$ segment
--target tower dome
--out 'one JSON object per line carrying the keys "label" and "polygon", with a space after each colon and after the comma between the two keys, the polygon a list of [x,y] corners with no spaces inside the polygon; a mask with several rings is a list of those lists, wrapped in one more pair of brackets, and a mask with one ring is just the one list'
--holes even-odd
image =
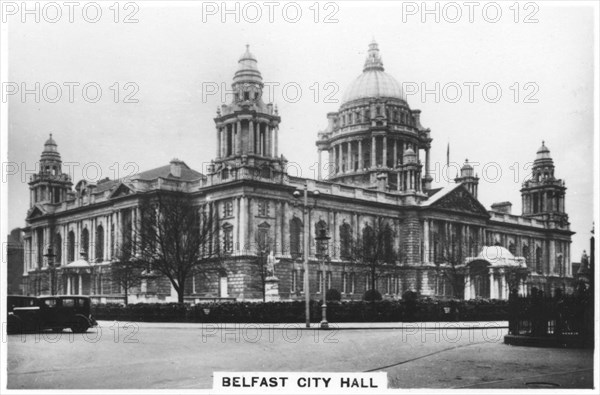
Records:
{"label": "tower dome", "polygon": [[368,98],[392,98],[406,101],[406,96],[399,82],[392,76],[384,71],[383,63],[379,51],[378,45],[374,40],[369,46],[368,55],[363,68],[363,73],[356,78],[349,86],[344,93],[342,100],[342,105],[356,100]]}
{"label": "tower dome", "polygon": [[60,161],[60,155],[57,149],[57,144],[53,137],[50,133],[49,137],[44,144],[44,148],[41,155],[41,161]]}
{"label": "tower dome", "polygon": [[541,147],[537,150],[536,157],[536,161],[544,160],[548,160],[552,161],[552,159],[550,155],[550,150],[545,146],[545,142],[543,140],[542,143]]}
{"label": "tower dome", "polygon": [[474,173],[474,170],[472,166],[469,162],[468,159],[465,159],[465,162],[461,168],[461,177],[472,177]]}
{"label": "tower dome", "polygon": [[246,45],[246,50],[241,56],[238,61],[239,65],[233,79],[233,86],[242,83],[253,84],[257,84],[263,87],[262,76],[257,66],[257,60],[255,56],[249,51],[249,44]]}

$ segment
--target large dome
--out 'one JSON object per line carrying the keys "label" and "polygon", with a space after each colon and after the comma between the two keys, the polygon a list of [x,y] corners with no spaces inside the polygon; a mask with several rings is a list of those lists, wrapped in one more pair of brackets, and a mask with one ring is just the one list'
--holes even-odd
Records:
{"label": "large dome", "polygon": [[342,99],[342,105],[355,100],[369,98],[394,98],[406,101],[406,97],[402,88],[396,79],[384,71],[383,64],[379,52],[378,46],[376,42],[372,42],[369,46],[369,53],[362,74],[356,78],[346,90]]}

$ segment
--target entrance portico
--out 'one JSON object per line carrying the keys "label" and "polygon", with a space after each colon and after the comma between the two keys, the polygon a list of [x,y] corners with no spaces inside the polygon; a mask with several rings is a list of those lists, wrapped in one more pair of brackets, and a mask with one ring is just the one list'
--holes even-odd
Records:
{"label": "entrance portico", "polygon": [[466,259],[465,285],[464,298],[467,299],[486,298],[493,299],[508,299],[511,286],[517,288],[519,294],[525,294],[525,281],[528,272],[524,257],[514,257],[507,249],[499,246],[485,246],[477,257],[470,257]]}

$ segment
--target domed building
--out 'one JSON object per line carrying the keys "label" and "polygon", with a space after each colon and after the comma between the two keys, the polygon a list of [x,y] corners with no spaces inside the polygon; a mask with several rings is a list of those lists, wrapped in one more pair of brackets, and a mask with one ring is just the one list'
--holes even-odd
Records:
{"label": "domed building", "polygon": [[[317,146],[320,164],[323,151],[328,152],[329,168],[327,179],[334,181],[376,188],[378,184],[388,190],[402,192],[412,199],[420,200],[426,197],[424,190],[431,188],[431,183],[429,154],[431,145],[430,130],[423,127],[420,122],[420,110],[410,108],[401,85],[396,79],[385,71],[377,43],[373,41],[369,46],[368,54],[361,74],[346,88],[339,111],[327,114],[328,122],[327,128],[318,134]],[[409,170],[404,168],[406,155],[416,154],[415,166],[411,166]],[[421,174],[421,162],[420,158],[424,158],[425,164],[424,174]]]}
{"label": "domed building", "polygon": [[[420,124],[420,110],[410,108],[400,82],[385,72],[378,45],[372,41],[361,73],[346,89],[338,111],[327,114],[328,126],[315,137],[321,166],[325,171],[324,155],[332,166],[315,180],[294,177],[278,147],[280,125],[286,125],[274,104],[263,102],[263,79],[256,57],[247,46],[232,74],[233,100],[218,107],[215,118],[216,153],[204,175],[179,160],[121,179],[73,182],[62,170],[58,145],[51,135],[44,145],[39,170],[30,180],[31,200],[24,230],[25,262],[23,285],[26,294],[36,295],[52,293],[89,295],[95,302],[166,302],[178,300],[175,284],[189,303],[210,300],[304,300],[307,291],[312,299],[320,299],[323,289],[337,289],[344,299],[361,299],[367,290],[376,289],[387,299],[401,298],[407,290],[435,298],[457,297],[506,299],[512,289],[526,295],[533,286],[551,293],[556,287],[568,292],[573,284],[570,255],[571,234],[565,206],[565,183],[557,177],[549,148],[542,142],[532,169],[532,177],[522,185],[523,213],[512,213],[511,202],[497,202],[487,209],[478,201],[479,177],[467,159],[453,183],[434,188],[430,174],[431,131]],[[112,271],[123,250],[135,256],[131,241],[137,239],[139,224],[148,218],[141,213],[143,199],[179,190],[198,212],[198,218],[215,218],[211,235],[200,249],[213,255],[176,284],[153,270],[145,270],[139,284],[125,290]],[[319,250],[315,241],[328,241]]]}

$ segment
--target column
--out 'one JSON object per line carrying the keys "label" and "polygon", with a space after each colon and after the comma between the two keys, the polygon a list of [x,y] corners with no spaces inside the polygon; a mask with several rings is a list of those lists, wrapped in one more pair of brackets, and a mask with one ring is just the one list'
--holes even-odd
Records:
{"label": "column", "polygon": [[471,299],[471,281],[469,273],[468,272],[465,274],[464,295],[464,299],[467,300]]}
{"label": "column", "polygon": [[249,143],[248,152],[251,153],[255,153],[255,128],[254,124],[255,124],[254,120],[250,120],[249,123]]}
{"label": "column", "polygon": [[428,176],[430,176],[430,148],[426,148],[425,152],[426,156],[426,164],[425,174]]}
{"label": "column", "polygon": [[374,136],[372,136],[371,153],[371,160],[370,167],[372,168],[376,167],[377,163],[376,162],[376,137]]}
{"label": "column", "polygon": [[352,171],[352,147],[352,143],[353,142],[349,141],[346,143],[347,149],[347,154],[346,167],[346,171],[348,172]]}
{"label": "column", "polygon": [[269,155],[270,157],[274,157],[274,147],[275,131],[275,126],[271,126],[270,131],[268,146],[269,146]]}
{"label": "column", "polygon": [[71,295],[72,293],[72,280],[71,276],[67,275],[67,289],[66,293],[67,295]]}
{"label": "column", "polygon": [[289,240],[289,233],[290,235],[288,215],[289,211],[289,205],[287,201],[282,202],[282,211],[281,215],[282,219],[281,245],[282,255],[288,256],[290,255]]}
{"label": "column", "polygon": [[241,138],[242,134],[241,121],[238,120],[236,124],[235,144],[235,148],[234,152],[237,156],[241,154],[241,143],[242,139]]}
{"label": "column", "polygon": [[510,290],[507,290],[506,275],[505,271],[503,270],[502,269],[500,280],[500,294],[498,295],[498,299],[508,299],[508,297]]}
{"label": "column", "polygon": [[397,144],[397,140],[395,139],[393,139],[393,161],[392,168],[394,168],[397,166],[398,160]]}
{"label": "column", "polygon": [[78,295],[83,295],[83,287],[82,274],[79,274],[78,277]]}
{"label": "column", "polygon": [[242,254],[248,253],[247,229],[248,223],[248,204],[246,195],[240,197],[239,222],[239,243]]}
{"label": "column", "polygon": [[497,284],[496,284],[493,272],[493,269],[490,268],[489,278],[490,288],[490,299],[496,299],[498,298],[497,293]]}
{"label": "column", "polygon": [[216,154],[217,158],[220,158],[221,156],[221,139],[222,129],[223,128],[219,127],[217,129],[217,150]]}
{"label": "column", "polygon": [[273,152],[273,156],[276,158],[278,155],[278,126],[275,126],[274,129],[274,133]]}
{"label": "column", "polygon": [[337,151],[336,156],[337,154],[337,172],[340,173],[342,172],[342,161],[343,159],[342,144],[338,144],[337,146],[336,144]]}
{"label": "column", "polygon": [[322,149],[318,148],[318,161],[317,178],[318,180],[322,180]]}
{"label": "column", "polygon": [[358,141],[358,166],[360,172],[364,167],[364,162],[362,154],[362,139],[361,139],[359,140]]}
{"label": "column", "polygon": [[430,260],[430,248],[429,243],[430,245],[429,236],[429,219],[424,219],[423,229],[424,245],[424,255],[423,253],[424,260],[427,264]]}
{"label": "column", "polygon": [[382,167],[387,167],[387,136],[383,136],[383,142],[382,161]]}

